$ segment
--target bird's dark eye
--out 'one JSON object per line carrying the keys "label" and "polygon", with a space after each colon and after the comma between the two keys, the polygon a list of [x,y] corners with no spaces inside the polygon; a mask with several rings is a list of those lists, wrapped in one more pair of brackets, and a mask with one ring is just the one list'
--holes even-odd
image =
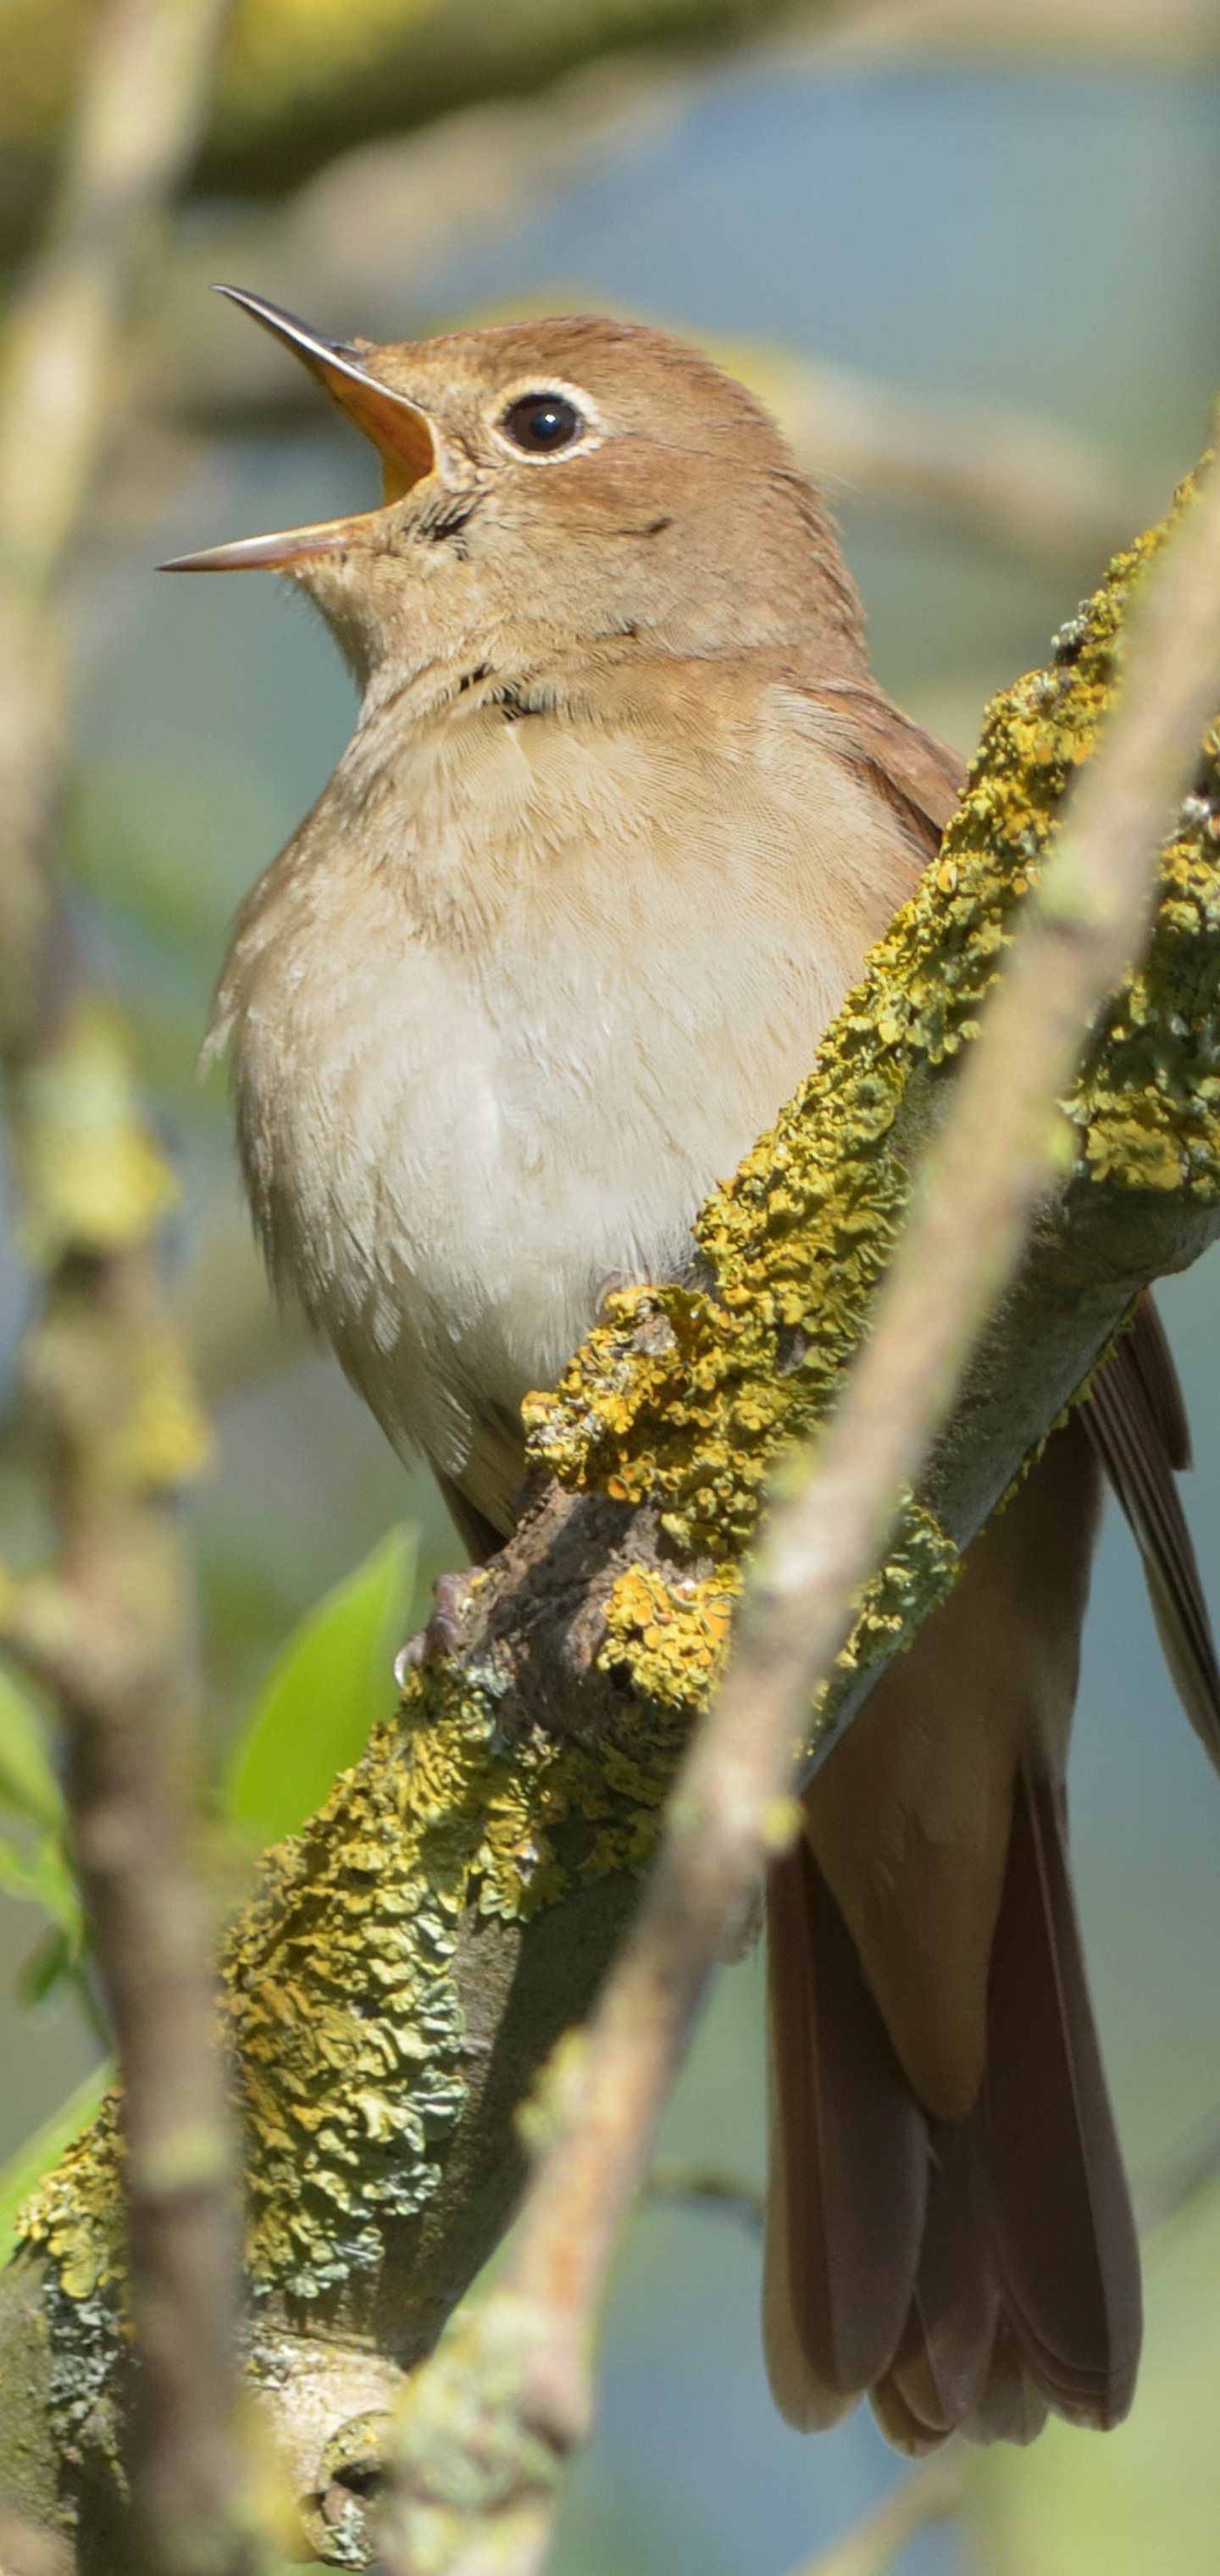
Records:
{"label": "bird's dark eye", "polygon": [[570,399],[559,393],[535,392],[518,397],[505,411],[500,425],[504,434],[526,453],[542,456],[554,453],[570,445],[583,434],[585,425],[582,415]]}

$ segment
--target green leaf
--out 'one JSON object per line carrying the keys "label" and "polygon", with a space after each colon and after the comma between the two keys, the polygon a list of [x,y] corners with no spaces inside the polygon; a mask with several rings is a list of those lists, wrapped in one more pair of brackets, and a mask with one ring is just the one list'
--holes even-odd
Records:
{"label": "green leaf", "polygon": [[63,1799],[47,1747],[45,1730],[38,1714],[10,1675],[0,1666],[0,1804],[48,1831],[59,1829],[63,1820]]}
{"label": "green leaf", "polygon": [[90,1992],[82,1964],[83,1942],[83,1921],[74,1928],[51,1924],[20,1967],[16,1983],[17,2001],[26,2009],[35,2009],[66,1985],[71,1987],[92,2025],[97,2026],[96,2006],[90,2011]]}
{"label": "green leaf", "polygon": [[251,1712],[229,1759],[223,1803],[227,1816],[265,1846],[294,1831],[324,1802],[338,1774],[360,1758],[372,1726],[394,1708],[393,1656],[401,1641],[414,1575],[419,1532],[405,1525],[395,1528],[355,1572],[317,1604],[288,1640]]}
{"label": "green leaf", "polygon": [[114,2079],[114,2066],[107,2061],[95,2069],[51,2118],[23,2145],[0,2171],[0,2265],[9,2262],[17,2246],[16,2219],[21,2205],[63,2154],[66,2148],[96,2114],[104,2094]]}
{"label": "green leaf", "polygon": [[0,1832],[0,1888],[20,1900],[38,1902],[60,1928],[78,1956],[83,1945],[83,1916],[78,1886],[57,1836],[43,1836],[20,1843]]}

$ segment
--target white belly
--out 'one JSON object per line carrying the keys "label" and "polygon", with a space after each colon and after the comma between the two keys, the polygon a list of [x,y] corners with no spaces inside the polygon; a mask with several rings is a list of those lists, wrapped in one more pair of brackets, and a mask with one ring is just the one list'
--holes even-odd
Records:
{"label": "white belly", "polygon": [[[586,1329],[608,1277],[671,1276],[688,1254],[692,1219],[714,1181],[728,1174],[804,1075],[849,974],[792,894],[797,813],[781,798],[771,834],[760,830],[757,794],[734,814],[730,794],[686,866],[657,841],[648,778],[626,829],[620,807],[598,833],[570,805],[527,805],[534,879],[490,903],[481,879],[496,858],[454,829],[451,848],[428,848],[429,877],[468,888],[448,923],[422,922],[410,866],[366,866],[367,849],[336,851],[332,823],[324,866],[311,863],[306,830],[279,919],[260,937],[232,1010],[240,1130],[255,1208],[277,1276],[290,1280],[393,1439],[416,1444],[502,1527],[522,1468],[517,1410],[526,1391],[551,1384]],[[482,780],[479,810],[506,824]]]}

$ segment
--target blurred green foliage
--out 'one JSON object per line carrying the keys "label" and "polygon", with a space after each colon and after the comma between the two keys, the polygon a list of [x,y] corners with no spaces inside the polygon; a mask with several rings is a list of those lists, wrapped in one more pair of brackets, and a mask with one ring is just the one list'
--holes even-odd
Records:
{"label": "blurred green foliage", "polygon": [[1220,2316],[1220,2191],[1215,2190],[1155,2238],[1146,2262],[1146,2348],[1138,2400],[1128,2421],[1100,2442],[1053,2421],[1028,2455],[999,2448],[980,2459],[972,2481],[969,2526],[979,2576],[1213,2576],[1220,2561],[1220,2515],[1217,2510],[1217,2320]]}
{"label": "blurred green foliage", "polygon": [[413,1588],[419,1533],[402,1525],[393,1530],[365,1562],[306,1616],[285,1645],[231,1752],[225,1771],[222,1806],[227,1818],[264,1848],[292,1833],[323,1804],[337,1776],[358,1760],[374,1723],[391,1715],[397,1698],[392,1668]]}
{"label": "blurred green foliage", "polygon": [[19,1974],[18,1991],[24,2001],[39,2002],[64,1978],[77,1982],[88,2010],[87,1992],[83,1983],[84,1925],[76,1880],[66,1851],[64,1802],[50,1753],[46,1727],[36,1708],[9,1673],[0,1666],[0,1886],[12,1896],[35,1903],[50,1919],[50,1926]]}

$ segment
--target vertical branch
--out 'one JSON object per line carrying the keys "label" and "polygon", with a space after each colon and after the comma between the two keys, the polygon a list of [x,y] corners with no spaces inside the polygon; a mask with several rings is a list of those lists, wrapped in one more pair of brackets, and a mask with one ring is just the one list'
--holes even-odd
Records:
{"label": "vertical branch", "polygon": [[536,2576],[548,2553],[562,2460],[585,2432],[591,2405],[590,2347],[613,2253],[716,1961],[774,1852],[800,1827],[789,1789],[812,1705],[849,1633],[856,1605],[951,1404],[975,1338],[1018,1261],[1035,1209],[1065,1169],[1063,1112],[1094,1019],[1142,949],[1156,884],[1158,851],[1198,761],[1200,738],[1220,699],[1220,474],[1213,470],[1131,622],[1124,692],[1019,929],[920,1180],[914,1206],[837,1415],[774,1504],[747,1579],[731,1662],[673,1792],[660,1859],[642,1906],[585,2034],[564,2044],[534,2122],[540,2150],[516,2232],[494,2288],[457,2320],[405,2395],[381,2552],[389,2576]]}
{"label": "vertical branch", "polygon": [[53,953],[57,903],[45,863],[65,764],[62,659],[54,599],[98,455],[112,423],[121,330],[141,278],[156,223],[193,148],[207,94],[214,44],[229,0],[106,0],[100,11],[46,242],[7,324],[0,406],[0,1038],[6,1061],[37,1043],[59,974]]}
{"label": "vertical branch", "polygon": [[123,2076],[130,2304],[136,2344],[130,2465],[144,2557],[152,2576],[238,2576],[253,2565],[232,2414],[238,2271],[233,2148],[218,2052],[208,1922],[187,1852],[200,1697],[191,1587],[176,1499],[207,1447],[186,1367],[163,1305],[156,1236],[174,1181],[139,1111],[122,1033],[111,1009],[85,989],[50,862],[67,758],[58,589],[110,420],[124,326],[156,223],[194,144],[224,0],[107,0],[100,13],[48,241],[12,323],[0,403],[0,1040],[15,1151],[23,1244],[46,1293],[23,1357],[23,1389],[58,1540],[54,1567],[21,1583],[0,1578],[0,1638],[53,1693],[67,1729],[69,1801],[75,1848]]}

